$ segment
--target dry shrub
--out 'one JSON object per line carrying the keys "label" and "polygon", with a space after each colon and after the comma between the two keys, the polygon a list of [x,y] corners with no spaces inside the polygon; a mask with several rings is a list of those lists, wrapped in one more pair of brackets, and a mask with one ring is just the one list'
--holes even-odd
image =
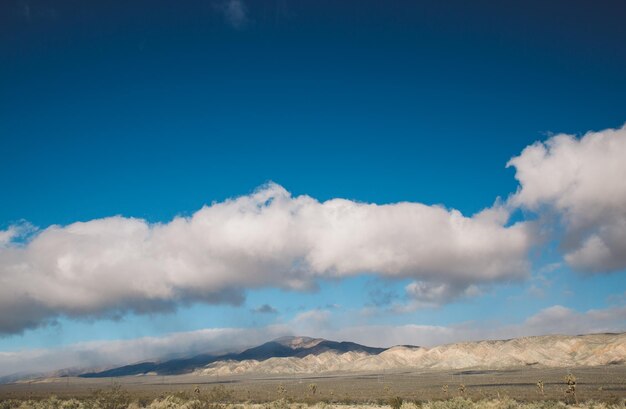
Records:
{"label": "dry shrub", "polygon": [[403,402],[400,409],[420,409],[420,405],[414,402],[410,402],[406,401],[404,402]]}
{"label": "dry shrub", "polygon": [[443,401],[434,401],[426,403],[423,407],[425,409],[475,409],[474,404],[471,400],[460,397],[455,397],[455,398]]}
{"label": "dry shrub", "polygon": [[[108,409],[113,408],[122,409],[306,409],[306,405],[301,403],[294,403],[285,398],[264,404],[256,404],[216,403],[203,399],[199,399],[198,394],[174,394],[155,399],[148,404],[141,404],[136,401],[132,402],[128,400],[128,394],[118,387],[114,387],[109,390],[96,392],[93,397],[84,400],[74,399],[60,399],[55,396],[40,400],[0,400],[0,409]],[[614,402],[598,401],[581,402],[573,408],[562,401],[541,401],[522,403],[509,398],[491,399],[486,399],[474,402],[472,400],[460,397],[442,401],[431,401],[418,403],[405,401],[398,397],[390,399],[380,406],[361,404],[344,405],[340,404],[335,405],[319,402],[309,408],[314,409],[463,409],[569,409],[624,409],[624,399],[618,399]],[[224,389],[219,388],[214,394],[208,393],[204,397],[210,396],[215,399],[223,399],[227,394]]]}
{"label": "dry shrub", "polygon": [[400,397],[396,397],[398,396],[390,398],[388,402],[390,407],[393,409],[400,409],[403,403],[403,399]]}
{"label": "dry shrub", "polygon": [[92,400],[93,406],[89,406],[94,409],[127,409],[131,402],[130,394],[122,388],[121,384],[115,383],[108,389],[95,391]]}

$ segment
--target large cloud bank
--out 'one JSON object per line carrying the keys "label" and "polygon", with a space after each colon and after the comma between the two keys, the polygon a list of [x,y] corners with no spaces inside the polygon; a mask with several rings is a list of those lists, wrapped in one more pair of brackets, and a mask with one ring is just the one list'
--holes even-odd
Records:
{"label": "large cloud bank", "polygon": [[204,207],[188,218],[179,217],[166,224],[150,224],[143,220],[119,216],[46,228],[23,244],[15,243],[20,229],[13,228],[1,233],[0,267],[0,331],[10,333],[37,326],[61,314],[75,317],[122,313],[126,311],[145,312],[171,308],[181,302],[241,303],[244,289],[269,286],[298,290],[311,287],[319,277],[341,277],[364,273],[375,273],[387,277],[407,277],[464,288],[477,283],[522,279],[528,274],[527,252],[532,242],[531,229],[524,222],[507,227],[500,211],[490,210],[468,218],[457,211],[415,203],[380,205],[337,199],[321,202],[307,196],[294,197],[279,185],[270,184],[249,195]]}
{"label": "large cloud bank", "polygon": [[[297,290],[312,288],[319,278],[338,278],[370,272],[388,278],[407,278],[415,280],[405,290],[415,306],[438,305],[460,297],[478,295],[483,284],[523,279],[529,276],[528,252],[538,241],[535,232],[538,224],[559,220],[565,260],[576,269],[595,273],[626,269],[626,128],[617,129],[589,133],[580,138],[559,134],[542,143],[534,143],[508,163],[515,168],[520,187],[504,205],[498,205],[470,217],[446,208],[406,202],[382,205],[335,199],[322,202],[308,196],[293,196],[278,184],[269,184],[248,195],[204,207],[190,217],[179,217],[167,223],[151,224],[143,220],[118,216],[33,231],[31,225],[13,226],[0,232],[0,334],[18,333],[61,317],[99,317],[132,311],[140,313],[171,309],[182,303],[196,302],[241,304],[247,288],[276,287]],[[509,212],[521,207],[541,215],[536,222],[508,223]]]}
{"label": "large cloud bank", "polygon": [[626,126],[619,129],[610,129],[599,132],[590,132],[580,138],[563,134],[554,136],[544,143],[536,143],[524,149],[521,155],[512,159],[508,165],[516,167],[516,177],[520,183],[520,190],[510,199],[513,205],[522,206],[534,211],[552,211],[561,219],[565,232],[562,244],[567,262],[576,269],[587,272],[608,272],[626,269]]}

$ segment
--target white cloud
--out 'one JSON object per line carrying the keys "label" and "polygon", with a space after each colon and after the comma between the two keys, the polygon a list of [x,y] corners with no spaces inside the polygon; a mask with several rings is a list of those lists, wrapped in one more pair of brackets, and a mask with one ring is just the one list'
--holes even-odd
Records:
{"label": "white cloud", "polygon": [[[380,205],[335,198],[322,203],[306,195],[294,197],[279,185],[269,184],[248,195],[206,206],[189,217],[178,217],[167,223],[150,224],[144,220],[117,216],[36,230],[25,222],[0,232],[0,334],[16,333],[53,321],[57,316],[96,317],[124,314],[129,311],[141,313],[175,309],[179,304],[196,302],[241,304],[247,289],[269,287],[297,290],[313,288],[319,278],[340,278],[361,274],[374,274],[389,279],[398,278],[415,280],[405,289],[410,301],[404,308],[441,305],[460,298],[474,296],[491,283],[527,279],[529,275],[528,251],[537,241],[537,228],[550,226],[551,215],[557,215],[563,226],[565,261],[579,270],[595,272],[626,269],[626,152],[626,126],[619,129],[588,133],[580,138],[559,134],[542,143],[534,143],[507,164],[514,167],[521,187],[509,200],[468,218],[454,209],[407,202]],[[539,222],[521,222],[508,226],[509,211],[521,207],[540,214]]]}
{"label": "white cloud", "polygon": [[626,126],[620,128],[588,133],[580,138],[563,134],[557,135],[542,143],[538,142],[528,147],[507,164],[516,168],[516,177],[520,183],[520,189],[510,200],[510,204],[539,212],[551,211],[559,215],[565,229],[565,236],[562,243],[567,263],[579,270],[589,272],[606,272],[626,269]]}
{"label": "white cloud", "polygon": [[0,230],[0,247],[4,247],[6,246],[12,241],[16,234],[15,229],[16,231],[15,226],[11,226],[6,230]]}
{"label": "white cloud", "polygon": [[308,323],[306,324],[315,323],[316,325],[328,323],[330,318],[331,314],[328,310],[315,309],[302,312],[298,314],[294,317],[293,322],[295,324]]}
{"label": "white cloud", "polygon": [[511,336],[535,335],[544,334],[550,332],[573,335],[587,333],[620,332],[626,330],[626,307],[623,306],[604,309],[594,309],[581,313],[563,306],[557,305],[545,309],[530,317],[521,325],[510,326]]}
{"label": "white cloud", "polygon": [[33,233],[37,230],[30,223],[24,222],[20,222],[22,223],[11,225],[5,230],[0,230],[0,249],[7,247],[13,244],[16,240],[27,238],[28,235]]}
{"label": "white cloud", "polygon": [[468,285],[458,285],[447,283],[440,283],[420,281],[415,281],[406,286],[405,290],[407,295],[411,301],[408,305],[402,306],[400,310],[406,310],[410,311],[422,307],[434,307],[442,305],[461,298],[479,296],[482,292],[478,286],[472,284]]}
{"label": "white cloud", "polygon": [[[178,303],[196,302],[240,304],[246,289],[272,286],[295,290],[310,288],[318,277],[343,277],[370,272],[390,278],[411,278],[457,286],[522,279],[528,276],[527,253],[534,239],[529,224],[502,225],[507,222],[492,209],[469,218],[454,210],[408,202],[384,205],[362,203],[341,199],[320,202],[308,196],[293,197],[279,185],[269,184],[251,194],[204,207],[188,218],[178,217],[168,223],[150,224],[143,220],[118,216],[45,228],[22,244],[7,242],[0,251],[0,332],[10,333],[37,326],[60,315],[75,317],[94,317],[131,311],[142,313],[175,308]],[[10,239],[12,233],[3,232]]]}
{"label": "white cloud", "polygon": [[388,347],[393,345],[408,344],[424,346],[432,346],[457,342],[482,340],[487,339],[507,339],[525,336],[556,334],[575,335],[588,333],[619,332],[626,331],[626,306],[580,312],[558,305],[544,309],[519,324],[503,324],[495,322],[465,322],[448,326],[406,324],[408,325],[374,325],[348,326],[340,328],[329,327],[319,332],[319,336],[327,337],[338,340],[347,340],[368,345]]}

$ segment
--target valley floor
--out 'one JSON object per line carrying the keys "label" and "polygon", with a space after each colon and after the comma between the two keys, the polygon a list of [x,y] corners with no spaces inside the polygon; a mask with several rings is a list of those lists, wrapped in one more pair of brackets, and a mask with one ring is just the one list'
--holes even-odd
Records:
{"label": "valley floor", "polygon": [[[460,397],[476,400],[488,400],[506,397],[521,402],[544,400],[562,400],[572,397],[565,394],[566,386],[563,378],[570,372],[576,376],[576,395],[580,401],[591,400],[613,402],[626,398],[626,365],[612,365],[597,367],[557,368],[515,368],[507,370],[423,371],[399,371],[383,373],[341,373],[316,376],[271,376],[262,374],[224,377],[191,375],[167,376],[137,376],[118,378],[85,379],[81,378],[57,378],[11,384],[0,385],[0,400],[48,399],[53,394],[61,399],[90,397],[102,390],[110,390],[113,385],[117,385],[134,399],[148,403],[159,397],[170,395],[191,397],[211,395],[218,392],[227,394],[227,402],[270,402],[283,400],[313,404],[318,402],[343,403],[383,404],[397,396],[405,401],[435,401]],[[536,384],[541,380],[544,386],[542,394]]]}

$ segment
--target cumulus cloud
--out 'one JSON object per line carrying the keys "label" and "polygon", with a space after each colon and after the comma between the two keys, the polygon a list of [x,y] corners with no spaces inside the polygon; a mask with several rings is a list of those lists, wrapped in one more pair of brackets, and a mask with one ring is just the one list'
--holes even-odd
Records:
{"label": "cumulus cloud", "polygon": [[516,168],[516,178],[520,184],[520,189],[509,201],[514,206],[519,206],[538,212],[554,212],[562,223],[565,231],[562,243],[566,262],[577,270],[588,272],[611,272],[626,268],[626,178],[626,125],[618,129],[609,129],[598,132],[590,132],[579,138],[572,135],[560,134],[552,137],[545,142],[538,142],[524,149],[520,155],[512,159],[507,165]]}
{"label": "cumulus cloud", "polygon": [[[592,272],[616,271],[626,268],[626,132],[626,127],[588,133],[580,138],[562,134],[529,146],[507,164],[515,168],[520,187],[508,200],[469,217],[453,209],[408,202],[381,205],[338,199],[321,202],[308,196],[293,196],[280,185],[271,183],[250,194],[204,207],[189,217],[178,217],[166,223],[149,223],[144,220],[117,216],[37,230],[24,222],[0,231],[0,334],[16,333],[54,321],[58,316],[89,317],[117,316],[130,311],[141,313],[172,310],[181,304],[198,302],[241,305],[248,289],[267,287],[302,290],[314,288],[319,278],[341,278],[361,274],[373,274],[386,279],[412,279],[405,290],[409,309],[439,305],[480,294],[482,288],[493,283],[529,278],[528,250],[538,241],[536,231],[555,217],[562,224],[564,260],[578,270]],[[510,211],[520,207],[541,215],[538,222],[508,223]],[[371,294],[374,304],[392,304],[385,292]]]}
{"label": "cumulus cloud", "polygon": [[337,199],[320,202],[306,195],[294,197],[280,185],[268,184],[249,195],[206,206],[189,217],[178,217],[168,223],[150,224],[144,220],[117,216],[43,229],[23,243],[13,242],[11,229],[2,232],[3,242],[0,255],[0,332],[12,333],[40,325],[60,315],[75,317],[95,317],[133,312],[142,313],[172,309],[181,303],[197,302],[241,304],[246,289],[271,286],[295,290],[311,288],[319,277],[343,277],[370,272],[391,278],[410,278],[447,283],[454,286],[522,279],[528,276],[527,253],[533,239],[531,227],[526,222],[508,226],[490,210],[468,218],[455,210],[409,202],[380,205]]}
{"label": "cumulus cloud", "polygon": [[474,297],[480,295],[481,291],[478,286],[471,284],[461,284],[419,281],[415,281],[406,286],[405,290],[407,295],[411,301],[408,305],[401,307],[404,309],[412,310],[416,308],[425,307],[436,307],[464,297]]}

